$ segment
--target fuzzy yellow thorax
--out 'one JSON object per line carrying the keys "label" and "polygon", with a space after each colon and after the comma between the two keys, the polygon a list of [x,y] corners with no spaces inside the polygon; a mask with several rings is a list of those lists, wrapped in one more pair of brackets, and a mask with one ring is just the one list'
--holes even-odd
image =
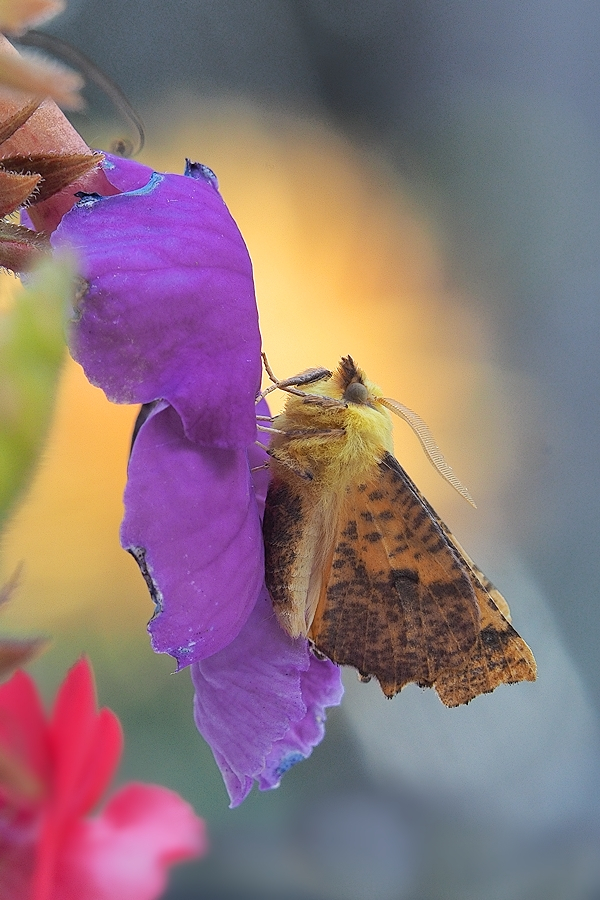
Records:
{"label": "fuzzy yellow thorax", "polygon": [[[271,445],[283,463],[287,457],[296,469],[307,471],[322,487],[335,486],[338,490],[340,485],[360,479],[378,463],[385,451],[393,452],[392,427],[391,417],[379,401],[383,396],[380,388],[363,376],[361,382],[366,389],[365,401],[345,400],[339,374],[334,378],[322,380],[302,387],[302,391],[310,400],[290,393],[282,414],[276,418],[274,425],[278,432],[274,435]],[[333,406],[322,404],[312,397],[321,397],[337,401]]]}

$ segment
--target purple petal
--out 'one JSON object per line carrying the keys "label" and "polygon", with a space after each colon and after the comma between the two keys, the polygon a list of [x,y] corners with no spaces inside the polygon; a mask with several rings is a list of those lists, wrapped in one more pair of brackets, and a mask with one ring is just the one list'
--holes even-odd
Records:
{"label": "purple petal", "polygon": [[157,405],[140,429],[133,446],[125,495],[126,511],[121,530],[121,544],[133,553],[141,567],[157,605],[157,611],[149,626],[154,650],[174,655],[180,668],[219,651],[236,637],[254,606],[261,590],[264,576],[263,548],[260,521],[250,476],[246,451],[203,447],[192,443],[184,436],[181,421],[173,408],[163,403]]}
{"label": "purple petal", "polygon": [[309,756],[313,747],[323,738],[324,707],[339,704],[343,692],[339,668],[328,661],[318,661],[312,657],[306,639],[292,640],[277,623],[268,594],[265,590],[244,628],[233,642],[219,653],[192,666],[191,672],[195,690],[194,713],[197,727],[212,749],[223,776],[233,807],[242,803],[256,779],[261,789],[277,787],[284,773],[296,762]]}
{"label": "purple petal", "polygon": [[275,743],[265,762],[264,768],[258,779],[260,789],[265,790],[278,787],[282,777],[293,765],[310,755],[311,749],[322,741],[325,731],[325,708],[340,704],[343,693],[340,668],[328,660],[318,660],[309,652],[309,669],[301,674],[301,691],[306,710],[305,716],[293,724],[281,740]]}
{"label": "purple petal", "polygon": [[[53,246],[69,245],[80,259],[80,273],[88,284],[72,326],[71,343],[73,356],[82,364],[89,380],[103,389],[110,400],[123,403],[145,403],[164,398],[179,412],[186,434],[194,442],[220,447],[247,446],[256,438],[254,401],[261,377],[260,340],[250,258],[242,238],[219,193],[210,181],[201,178],[155,174],[141,189],[105,198],[87,196],[63,218],[52,238]],[[116,181],[130,181],[129,170]]]}
{"label": "purple petal", "polygon": [[153,173],[153,169],[134,160],[106,153],[105,152],[102,168],[109,182],[120,191],[128,191],[140,189],[149,182]]}

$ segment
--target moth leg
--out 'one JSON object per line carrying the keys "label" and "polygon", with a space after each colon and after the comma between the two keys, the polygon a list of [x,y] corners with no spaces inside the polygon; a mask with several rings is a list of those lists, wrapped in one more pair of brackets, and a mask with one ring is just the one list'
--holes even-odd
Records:
{"label": "moth leg", "polygon": [[265,433],[272,434],[286,434],[286,432],[275,427],[257,424],[257,430]]}
{"label": "moth leg", "polygon": [[261,355],[262,359],[265,370],[273,385],[277,386],[279,381],[274,374],[271,368],[267,358],[266,353],[262,350]]}
{"label": "moth leg", "polygon": [[348,404],[346,401],[320,395],[310,394],[303,392],[294,391],[294,393],[301,395],[304,403],[308,404],[317,405],[325,408],[332,407],[337,407],[348,408]]}
{"label": "moth leg", "polygon": [[292,377],[282,380],[278,379],[274,374],[267,359],[266,355],[263,351],[261,354],[267,375],[273,383],[273,387],[268,390],[277,388],[281,389],[290,386],[295,386],[309,384],[318,381],[331,378],[333,373],[324,367],[312,368],[306,370]]}
{"label": "moth leg", "polygon": [[257,395],[257,402],[263,399],[274,390],[279,389],[283,391],[305,399],[309,402],[317,403],[322,405],[329,406],[333,405],[346,407],[348,405],[344,401],[336,400],[319,395],[309,394],[295,386],[296,384],[311,383],[322,380],[325,376],[322,375],[323,372],[328,372],[328,370],[307,370],[310,372],[317,372],[320,377],[316,378],[312,378],[308,381],[304,382],[297,380],[302,376],[297,376],[270,386]]}
{"label": "moth leg", "polygon": [[273,429],[265,429],[280,434],[284,434],[289,439],[299,439],[307,437],[322,437],[327,439],[341,437],[345,436],[346,432],[345,428],[331,429],[311,429],[313,428],[282,430],[275,428]]}
{"label": "moth leg", "polygon": [[299,386],[310,384],[323,380],[328,379],[332,377],[332,372],[324,367],[307,369],[299,374],[283,380],[278,379],[274,374],[267,359],[266,354],[262,352],[263,363],[268,376],[273,384],[259,393],[257,397],[257,402],[264,398],[274,390],[279,389],[302,397],[314,395],[306,395],[304,391],[298,390]]}
{"label": "moth leg", "polygon": [[[250,468],[251,473],[262,470],[270,468],[268,462]],[[258,442],[254,442],[263,449],[267,450],[268,449]]]}
{"label": "moth leg", "polygon": [[257,430],[269,434],[277,434],[286,436],[289,439],[300,439],[306,437],[319,437],[332,438],[344,436],[346,433],[345,429],[303,429],[285,430],[267,426],[257,424]]}

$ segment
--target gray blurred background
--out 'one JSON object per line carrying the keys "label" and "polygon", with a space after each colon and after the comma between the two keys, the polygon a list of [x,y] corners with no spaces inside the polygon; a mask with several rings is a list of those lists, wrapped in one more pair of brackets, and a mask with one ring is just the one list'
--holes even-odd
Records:
{"label": "gray blurred background", "polygon": [[[234,103],[254,114],[320,120],[355,145],[372,149],[430,216],[446,258],[446,277],[474,298],[469,313],[494,335],[494,362],[517,386],[506,393],[522,436],[505,489],[494,498],[497,528],[463,541],[518,608],[518,627],[536,651],[541,675],[538,685],[507,689],[455,711],[444,711],[435,696],[410,688],[391,704],[350,676],[343,711],[331,715],[327,739],[311,760],[291,772],[278,792],[251,796],[241,809],[230,813],[214,766],[192,730],[187,681],[168,679],[143,704],[129,707],[117,679],[99,670],[100,696],[121,714],[130,743],[123,776],[165,781],[182,790],[208,820],[213,852],[204,862],[176,872],[168,899],[379,900],[471,898],[475,900],[600,899],[597,711],[600,703],[598,522],[600,503],[598,386],[600,382],[600,71],[600,6],[582,0],[518,3],[513,0],[177,0],[69,1],[68,11],[46,28],[84,51],[122,87],[149,124],[144,161],[152,163],[153,144],[162,141],[158,111],[175,96],[180,105]],[[92,90],[87,114],[75,120],[90,143],[96,143],[114,113]],[[147,654],[138,676],[159,681],[170,665]],[[188,151],[202,158],[201,146]]]}

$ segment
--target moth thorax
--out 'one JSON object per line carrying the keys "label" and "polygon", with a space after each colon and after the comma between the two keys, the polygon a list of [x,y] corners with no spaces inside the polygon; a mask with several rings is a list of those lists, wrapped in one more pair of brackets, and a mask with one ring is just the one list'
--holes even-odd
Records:
{"label": "moth thorax", "polygon": [[368,388],[361,382],[351,382],[344,392],[344,400],[359,404],[363,404],[367,403],[369,396]]}

